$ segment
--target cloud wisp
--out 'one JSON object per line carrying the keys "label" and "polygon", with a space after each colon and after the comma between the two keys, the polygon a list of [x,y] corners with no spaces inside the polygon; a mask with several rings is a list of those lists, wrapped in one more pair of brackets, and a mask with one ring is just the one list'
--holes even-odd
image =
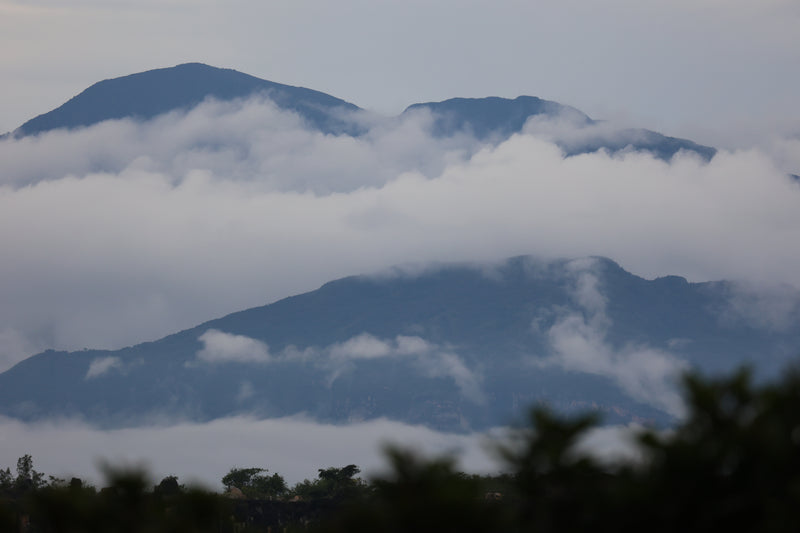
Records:
{"label": "cloud wisp", "polygon": [[273,359],[270,355],[268,346],[264,343],[246,336],[229,334],[215,329],[209,329],[198,338],[205,346],[196,353],[197,360],[212,364],[223,363],[268,363]]}
{"label": "cloud wisp", "polygon": [[[480,405],[486,400],[481,385],[481,377],[467,366],[463,360],[450,348],[431,343],[417,336],[398,335],[393,339],[381,339],[367,333],[360,334],[341,342],[322,347],[308,347],[302,350],[290,345],[278,353],[271,353],[264,342],[241,335],[235,335],[210,328],[198,338],[204,345],[196,354],[196,358],[186,365],[235,363],[240,364],[311,363],[324,370],[328,375],[327,381],[329,386],[342,375],[352,370],[359,362],[379,359],[394,358],[407,360],[424,376],[432,378],[442,377],[452,379],[466,398]],[[92,375],[99,375],[108,370],[111,366],[100,361]],[[88,372],[93,373],[94,361]]]}
{"label": "cloud wisp", "polygon": [[452,379],[466,398],[480,405],[485,402],[485,396],[481,386],[481,377],[467,366],[461,357],[456,354],[452,348],[440,346],[429,342],[417,336],[398,335],[393,341],[384,341],[368,334],[362,334],[339,344],[333,345],[329,350],[334,368],[332,377],[345,370],[349,362],[380,357],[396,357],[409,358],[424,375],[431,378],[444,377]]}
{"label": "cloud wisp", "polygon": [[688,368],[688,364],[673,354],[647,346],[629,345],[617,350],[605,339],[611,322],[606,312],[606,299],[600,290],[598,278],[590,261],[574,261],[568,264],[568,270],[574,280],[573,297],[581,311],[568,313],[557,320],[547,331],[547,337],[554,354],[542,359],[536,359],[534,364],[544,367],[557,366],[566,370],[601,375],[612,379],[632,398],[660,409],[676,417],[684,416],[685,408],[677,386],[680,377]]}
{"label": "cloud wisp", "polygon": [[110,356],[106,357],[96,358],[91,361],[84,379],[90,379],[99,377],[108,373],[114,369],[118,369],[122,366],[122,362],[119,357]]}

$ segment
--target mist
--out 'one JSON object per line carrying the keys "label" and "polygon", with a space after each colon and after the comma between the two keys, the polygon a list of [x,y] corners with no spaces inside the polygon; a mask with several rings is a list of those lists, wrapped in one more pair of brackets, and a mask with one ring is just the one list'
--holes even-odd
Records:
{"label": "mist", "polygon": [[[231,468],[261,467],[282,475],[290,485],[306,479],[315,479],[319,468],[357,464],[365,477],[377,476],[389,467],[382,450],[388,445],[405,447],[427,457],[450,456],[457,458],[459,468],[471,473],[492,474],[502,472],[504,468],[495,451],[498,442],[504,442],[509,434],[507,428],[497,428],[487,433],[451,434],[383,419],[341,426],[321,424],[298,417],[267,420],[233,417],[202,424],[176,421],[167,426],[106,430],[95,429],[79,422],[65,420],[28,424],[0,417],[0,467],[13,469],[18,457],[30,453],[37,471],[65,479],[79,477],[98,486],[103,486],[103,466],[144,469],[155,483],[167,475],[177,475],[182,483],[199,484],[213,490],[222,490],[221,479]],[[637,457],[632,436],[642,428],[632,425],[597,428],[588,432],[578,446],[604,462]]]}
{"label": "mist", "polygon": [[222,419],[205,424],[174,422],[168,426],[111,430],[98,430],[74,421],[55,421],[37,424],[25,424],[9,419],[0,419],[0,466],[13,468],[17,458],[27,453],[34,457],[34,465],[38,471],[64,478],[75,476],[102,483],[101,467],[105,463],[115,467],[140,467],[146,469],[156,480],[168,475],[176,475],[185,483],[197,482],[214,489],[221,489],[220,479],[232,468],[257,466],[282,474],[289,483],[316,478],[318,468],[356,464],[365,472],[375,472],[383,466],[382,447],[390,443],[402,444],[430,454],[459,454],[464,464],[478,471],[491,471],[496,467],[482,449],[481,437],[438,433],[428,429],[384,420],[344,426],[318,424],[303,418],[259,420],[241,417]]}

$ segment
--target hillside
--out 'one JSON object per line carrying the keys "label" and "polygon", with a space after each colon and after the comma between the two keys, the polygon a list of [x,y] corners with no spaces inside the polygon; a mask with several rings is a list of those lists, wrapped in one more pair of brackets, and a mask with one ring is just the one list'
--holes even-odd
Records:
{"label": "hillside", "polygon": [[730,302],[735,287],[728,283],[689,283],[678,276],[647,280],[632,275],[608,259],[544,262],[520,256],[493,266],[446,265],[415,274],[399,272],[377,276],[358,276],[333,281],[311,292],[223,317],[159,340],[115,351],[43,352],[0,374],[0,413],[28,420],[57,416],[78,417],[101,425],[122,426],[176,418],[206,420],[238,414],[273,417],[303,414],[322,421],[347,422],[383,417],[448,430],[484,429],[517,420],[529,405],[543,402],[565,412],[597,410],[607,422],[669,423],[680,410],[673,381],[689,366],[713,372],[757,361],[760,375],[771,375],[795,354],[788,347],[800,345],[800,323],[783,332],[757,327],[733,316]]}
{"label": "hillside", "polygon": [[41,134],[52,130],[84,128],[109,120],[125,119],[148,120],[168,112],[189,110],[209,98],[224,101],[260,96],[269,98],[280,108],[298,114],[308,127],[326,134],[358,136],[369,132],[369,126],[396,120],[424,111],[433,114],[431,134],[437,137],[449,137],[458,134],[468,134],[483,142],[498,142],[523,131],[529,119],[536,118],[559,121],[566,119],[580,134],[576,137],[554,139],[567,156],[604,150],[614,153],[627,150],[647,151],[666,161],[681,150],[696,153],[708,161],[717,151],[713,148],[700,145],[688,140],[669,137],[646,129],[617,129],[595,128],[600,124],[580,111],[569,106],[531,96],[522,96],[512,99],[495,97],[475,98],[452,98],[444,101],[412,104],[398,117],[371,117],[370,121],[360,121],[352,114],[362,110],[355,105],[319,91],[272,82],[230,69],[218,68],[198,63],[188,63],[173,67],[157,69],[102,81],[91,86],[59,107],[27,121],[11,134],[17,138]]}

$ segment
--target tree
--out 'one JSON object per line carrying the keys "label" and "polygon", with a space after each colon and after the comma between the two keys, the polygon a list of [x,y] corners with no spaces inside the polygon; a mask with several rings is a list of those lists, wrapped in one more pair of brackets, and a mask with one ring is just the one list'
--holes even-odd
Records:
{"label": "tree", "polygon": [[318,478],[326,488],[329,497],[347,497],[352,496],[361,484],[361,479],[354,477],[360,472],[360,468],[353,464],[340,468],[331,467],[324,469],[318,469]]}
{"label": "tree", "polygon": [[303,499],[340,498],[348,498],[355,497],[366,489],[366,484],[359,478],[355,477],[361,470],[354,463],[341,468],[333,467],[318,469],[318,477],[313,482],[307,479],[295,485],[292,492]]}
{"label": "tree", "polygon": [[12,489],[14,484],[14,479],[9,468],[7,468],[4,470],[0,469],[0,490],[4,491],[8,491]]}
{"label": "tree", "polygon": [[320,528],[324,532],[367,531],[429,533],[514,531],[503,527],[504,523],[500,516],[501,507],[485,502],[478,479],[456,472],[454,459],[447,457],[425,459],[410,451],[398,448],[388,448],[386,452],[390,465],[390,473],[373,481],[373,490],[364,498],[352,501],[336,516]]}
{"label": "tree", "polygon": [[684,378],[687,415],[668,431],[649,429],[639,435],[641,460],[602,464],[576,445],[597,420],[592,416],[565,418],[541,409],[532,410],[529,427],[514,431],[499,448],[509,470],[510,489],[497,504],[487,502],[469,483],[470,479],[453,470],[452,459],[427,460],[401,450],[390,450],[391,475],[374,481],[371,499],[352,507],[322,527],[322,531],[446,532],[451,531],[534,531],[542,533],[610,529],[619,532],[800,531],[800,408],[800,369],[788,369],[777,383],[758,384],[747,369],[726,377],[712,379],[693,374]]}
{"label": "tree", "polygon": [[270,476],[266,475],[268,471],[262,468],[232,468],[222,479],[222,484],[228,489],[235,487],[240,490],[246,496],[250,498],[266,498],[271,499],[281,497],[287,492],[288,488],[284,479],[281,475],[275,473]]}
{"label": "tree", "polygon": [[797,505],[800,500],[800,395],[800,373],[797,368],[789,368],[777,383],[755,385],[750,370],[743,369],[728,377],[708,379],[697,375],[686,376],[685,384],[689,415],[672,433],[648,431],[639,438],[650,462],[635,482],[646,502],[661,501],[660,505],[641,507],[667,531],[679,527],[684,531],[719,530],[764,531],[798,531],[800,527]]}
{"label": "tree", "polygon": [[33,461],[31,455],[27,454],[22,457],[18,458],[16,468],[17,475],[14,481],[14,489],[25,492],[39,488],[44,485],[44,475],[33,469]]}
{"label": "tree", "polygon": [[274,473],[270,476],[264,475],[256,476],[252,482],[252,486],[256,495],[270,499],[280,498],[288,492],[288,487],[283,477],[279,473]]}
{"label": "tree", "polygon": [[183,487],[179,484],[177,476],[170,475],[163,478],[154,488],[154,494],[161,496],[170,496],[181,493]]}

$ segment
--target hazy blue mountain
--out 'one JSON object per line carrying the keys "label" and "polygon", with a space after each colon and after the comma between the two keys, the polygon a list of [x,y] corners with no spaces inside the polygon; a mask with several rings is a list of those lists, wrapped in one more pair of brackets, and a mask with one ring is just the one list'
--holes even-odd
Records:
{"label": "hazy blue mountain", "polygon": [[[351,277],[333,281],[316,290],[253,309],[238,312],[158,340],[115,351],[43,352],[0,374],[0,413],[27,420],[56,416],[81,417],[98,424],[114,426],[152,422],[156,416],[204,420],[244,413],[267,418],[303,413],[318,420],[342,422],[383,417],[450,430],[481,429],[514,421],[534,402],[545,402],[562,411],[598,410],[608,422],[669,423],[675,413],[659,396],[660,373],[665,366],[687,364],[709,371],[728,370],[744,362],[756,363],[765,376],[783,367],[800,345],[800,318],[796,308],[785,329],[753,325],[735,313],[736,287],[728,282],[690,283],[678,276],[646,280],[629,273],[610,260],[544,262],[520,256],[493,266],[447,265],[418,272]],[[563,354],[564,348],[588,345],[588,353]]]}
{"label": "hazy blue mountain", "polygon": [[304,88],[285,85],[261,79],[230,69],[221,69],[198,63],[188,63],[173,67],[153,70],[98,82],[71,99],[58,108],[29,120],[14,132],[15,136],[33,135],[60,128],[72,129],[89,126],[106,120],[128,118],[149,119],[169,111],[190,109],[209,97],[224,101],[265,93],[281,107],[296,112],[312,126],[326,133],[342,133],[355,134],[361,130],[342,118],[340,111],[358,111],[357,106],[324,93]]}
{"label": "hazy blue mountain", "polygon": [[[512,100],[498,97],[478,98],[455,98],[439,102],[422,103],[409,106],[403,113],[412,113],[427,109],[433,116],[432,134],[438,137],[448,137],[460,133],[469,133],[482,140],[501,141],[522,130],[526,122],[532,117],[560,119],[569,123],[571,129],[578,130],[600,124],[580,111],[572,107],[530,96],[521,96]],[[628,128],[614,131],[605,131],[578,137],[560,138],[556,136],[555,141],[565,152],[567,156],[589,153],[604,149],[614,153],[625,150],[648,151],[661,159],[668,160],[681,150],[694,152],[709,161],[717,151],[713,148],[701,145],[685,139],[670,137],[649,130]]]}
{"label": "hazy blue mountain", "polygon": [[599,136],[579,142],[570,142],[559,140],[555,141],[565,152],[568,156],[594,152],[603,149],[613,153],[629,150],[650,152],[657,157],[664,160],[670,160],[678,151],[695,152],[708,162],[718,151],[714,148],[698,144],[690,140],[666,136],[650,130],[637,128],[626,128],[614,132],[608,136]]}
{"label": "hazy blue mountain", "polygon": [[[12,133],[16,138],[62,128],[71,129],[88,126],[110,119],[134,118],[144,120],[175,110],[187,110],[210,97],[224,101],[259,94],[266,94],[281,108],[296,112],[311,127],[328,134],[360,135],[367,131],[365,126],[354,121],[346,113],[360,110],[357,106],[327,94],[309,89],[285,85],[257,78],[234,70],[217,68],[197,63],[189,63],[173,67],[153,70],[98,82],[56,109],[29,120]],[[448,137],[460,133],[469,133],[481,141],[499,142],[521,131],[529,117],[540,117],[567,119],[575,130],[599,124],[574,107],[530,96],[521,96],[512,100],[498,97],[476,98],[455,98],[443,101],[413,104],[404,111],[402,116],[423,110],[429,111],[434,117],[431,133],[438,137]],[[669,137],[645,129],[624,129],[593,134],[579,140],[555,138],[555,142],[570,156],[604,149],[614,153],[624,150],[646,150],[663,159],[668,159],[681,150],[692,151],[709,160],[717,150],[683,139]]]}
{"label": "hazy blue mountain", "polygon": [[513,100],[499,97],[473,98],[455,98],[439,102],[420,103],[409,106],[403,113],[412,113],[427,109],[434,117],[432,132],[437,137],[450,136],[458,132],[468,132],[480,139],[497,138],[506,138],[515,133],[520,132],[528,119],[535,115],[557,116],[566,115],[580,124],[587,125],[594,123],[591,119],[577,109],[554,102],[530,96],[520,96]]}

